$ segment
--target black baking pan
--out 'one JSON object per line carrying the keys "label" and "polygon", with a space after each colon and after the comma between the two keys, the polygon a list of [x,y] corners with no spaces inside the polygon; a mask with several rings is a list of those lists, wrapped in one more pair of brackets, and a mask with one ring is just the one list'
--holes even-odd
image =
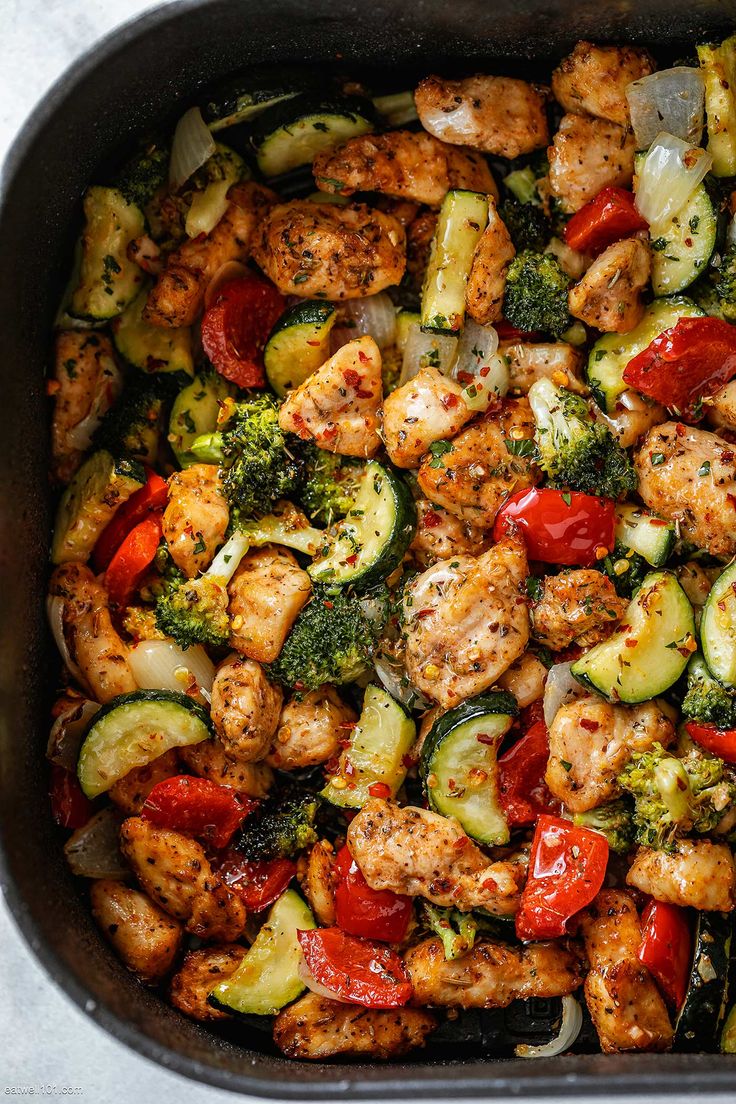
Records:
{"label": "black baking pan", "polygon": [[578,38],[641,43],[668,57],[691,55],[695,43],[736,28],[736,0],[325,0],[189,0],[162,7],[106,37],[55,85],[23,129],[6,163],[0,212],[0,366],[3,427],[0,451],[0,611],[3,619],[0,658],[0,817],[3,889],[20,931],[55,982],[102,1027],[146,1057],[182,1074],[219,1087],[274,1098],[344,1099],[438,1097],[483,1098],[660,1092],[682,1100],[689,1092],[712,1093],[736,1089],[736,1056],[684,1055],[607,1056],[588,1054],[531,1061],[494,1060],[494,1024],[430,1045],[410,1060],[389,1064],[295,1064],[274,1053],[269,1035],[248,1024],[229,1025],[222,1034],[187,1020],[131,978],[99,936],[80,887],[66,870],[59,835],[49,817],[45,760],[49,697],[55,678],[43,616],[49,525],[44,377],[51,327],[79,219],[81,193],[133,140],[195,101],[200,90],[220,77],[257,63],[297,62],[344,67],[344,71],[478,69],[535,73],[568,51]]}

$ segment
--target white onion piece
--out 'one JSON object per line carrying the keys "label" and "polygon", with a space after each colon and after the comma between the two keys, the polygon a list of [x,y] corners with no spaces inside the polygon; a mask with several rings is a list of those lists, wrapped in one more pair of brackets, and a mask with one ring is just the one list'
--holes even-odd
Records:
{"label": "white onion piece", "polygon": [[119,848],[119,830],[125,815],[109,806],[93,816],[83,827],[76,830],[66,843],[64,848],[66,859],[73,874],[88,878],[100,879],[104,878],[115,879],[127,878],[130,871],[124,860]]}
{"label": "white onion piece", "polygon": [[247,267],[241,263],[236,261],[230,261],[225,263],[216,271],[209,284],[205,292],[204,301],[205,308],[209,307],[215,299],[220,289],[224,284],[248,274],[249,271]]}
{"label": "white onion piece", "polygon": [[183,692],[195,697],[200,696],[209,702],[215,673],[214,665],[201,645],[195,645],[184,650],[171,640],[153,639],[135,644],[129,651],[129,664],[135,679],[141,689],[159,689]]}
{"label": "white onion piece", "polygon": [[571,675],[572,662],[556,663],[548,672],[545,686],[543,702],[544,720],[548,728],[551,726],[560,708],[587,693],[580,683]]}
{"label": "white onion piece", "polygon": [[558,1036],[545,1044],[536,1046],[525,1044],[518,1044],[515,1048],[515,1055],[520,1058],[536,1058],[553,1057],[564,1053],[569,1050],[577,1039],[582,1027],[583,1021],[582,1010],[578,1002],[572,995],[562,996],[562,1015]]}
{"label": "white onion piece", "polygon": [[[452,377],[465,384],[462,398],[470,410],[477,411],[486,411],[492,401],[506,395],[509,385],[509,371],[505,359],[497,354],[499,341],[497,333],[493,326],[482,326],[468,318],[458,343],[457,357],[452,369]],[[473,376],[472,381],[467,381],[467,376]]]}
{"label": "white onion piece", "polygon": [[636,140],[637,149],[647,149],[662,129],[692,145],[700,145],[703,131],[705,86],[702,74],[698,69],[686,66],[678,66],[648,75],[629,84],[625,90]]}
{"label": "white onion piece", "polygon": [[705,149],[690,145],[679,138],[662,131],[652,144],[638,173],[635,202],[638,210],[650,225],[651,237],[655,237],[687,202],[712,165],[713,158]]}
{"label": "white onion piece", "polygon": [[103,417],[120,395],[123,385],[123,376],[112,358],[104,358],[104,365],[97,381],[89,410],[86,416],[67,433],[67,443],[73,448],[83,452],[91,446],[93,435],[101,423]]}
{"label": "white onion piece", "polygon": [[195,192],[185,222],[185,232],[189,238],[194,238],[202,234],[209,234],[222,218],[228,206],[227,194],[231,184],[231,179],[225,179],[210,182],[202,191]]}
{"label": "white onion piece", "polygon": [[388,693],[408,709],[417,708],[428,708],[432,703],[418,690],[414,688],[408,678],[404,665],[399,661],[383,653],[374,660],[375,671],[381,683]]}
{"label": "white onion piece", "polygon": [[169,181],[174,190],[179,188],[216,152],[216,144],[203,119],[199,107],[193,107],[184,114],[177,124],[174,134],[169,167]]}
{"label": "white onion piece", "polygon": [[458,338],[450,335],[423,333],[418,323],[412,323],[408,329],[399,384],[401,386],[413,379],[423,367],[433,366],[446,375],[450,375],[457,355],[458,347]]}
{"label": "white onion piece", "polygon": [[455,109],[449,111],[443,108],[429,109],[425,108],[421,120],[423,128],[439,139],[448,141],[452,144],[471,144],[477,136],[478,124],[478,115],[477,110],[473,105],[472,98],[466,96]]}
{"label": "white onion piece", "polygon": [[87,682],[80,668],[72,658],[65,635],[63,622],[64,604],[64,599],[59,596],[49,595],[47,599],[47,614],[52,634],[58,650],[65,666],[72,677],[78,681],[81,686],[88,687]]}
{"label": "white onion piece", "polygon": [[305,986],[312,992],[322,997],[342,1003],[354,1003],[341,996],[320,983],[316,980],[309,970],[303,958],[299,961],[298,970],[298,976]]}
{"label": "white onion piece", "polygon": [[396,338],[396,309],[387,293],[382,292],[375,295],[348,301],[343,307],[344,320],[340,327],[349,333],[347,341],[366,334],[372,336],[380,350],[394,345]]}
{"label": "white onion piece", "polygon": [[99,704],[88,699],[80,698],[73,702],[55,719],[50,731],[46,755],[50,762],[70,770],[75,770],[82,740],[91,719],[100,708]]}

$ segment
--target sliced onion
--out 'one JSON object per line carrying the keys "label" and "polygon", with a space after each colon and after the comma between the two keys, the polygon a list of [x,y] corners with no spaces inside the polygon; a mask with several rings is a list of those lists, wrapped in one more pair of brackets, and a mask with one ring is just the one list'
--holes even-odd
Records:
{"label": "sliced onion", "polygon": [[227,194],[231,185],[231,179],[211,181],[202,191],[197,191],[194,195],[185,222],[185,232],[189,238],[194,238],[202,234],[208,235],[222,218],[228,206]]}
{"label": "sliced onion", "polygon": [[138,643],[129,649],[129,664],[140,689],[161,689],[182,692],[193,697],[201,697],[209,702],[215,673],[214,665],[201,645],[195,645],[184,650],[171,640],[153,639]]}
{"label": "sliced onion", "polygon": [[699,145],[703,135],[705,89],[703,77],[699,69],[686,66],[678,66],[648,75],[629,84],[625,90],[636,140],[637,149],[647,149],[662,130],[666,131],[692,145]]}
{"label": "sliced onion", "polygon": [[73,448],[83,452],[91,446],[93,434],[98,429],[104,415],[112,406],[121,393],[123,385],[123,375],[111,357],[105,357],[101,372],[98,377],[89,410],[86,416],[67,433],[67,442]]}
{"label": "sliced onion", "polygon": [[[452,369],[452,376],[465,385],[463,391],[463,400],[472,411],[485,411],[493,401],[506,395],[509,385],[509,370],[505,359],[497,354],[499,341],[497,333],[493,326],[482,326],[468,318],[459,340],[456,360]],[[468,375],[473,379],[468,382]]]}
{"label": "sliced onion", "polygon": [[439,139],[448,141],[452,144],[471,144],[477,136],[478,119],[477,112],[471,97],[464,97],[456,109],[450,110],[443,108],[425,108],[421,118],[423,128]]}
{"label": "sliced onion", "polygon": [[559,1032],[557,1037],[542,1045],[534,1046],[526,1044],[518,1044],[515,1048],[515,1055],[520,1058],[536,1058],[553,1057],[564,1053],[570,1049],[577,1039],[582,1028],[583,1021],[582,1010],[578,1002],[572,995],[562,996],[562,1014]]}
{"label": "sliced onion", "polygon": [[450,375],[458,352],[458,339],[450,335],[424,333],[421,329],[419,323],[412,323],[408,328],[402,363],[402,369],[399,381],[399,387],[412,380],[423,367],[433,366],[446,375]]}
{"label": "sliced onion", "polygon": [[228,261],[221,266],[215,273],[210,282],[205,292],[204,301],[205,309],[210,306],[216,297],[220,289],[224,284],[248,274],[249,270],[246,266],[239,262],[235,261]]}
{"label": "sliced onion", "polygon": [[78,681],[81,686],[87,687],[87,682],[80,668],[72,658],[64,631],[63,617],[64,611],[64,599],[59,596],[49,595],[47,599],[47,614],[52,634],[57,647],[64,664],[71,676]]}
{"label": "sliced onion", "polygon": [[309,970],[305,961],[301,958],[298,967],[298,976],[305,986],[312,992],[322,997],[342,1003],[351,1003],[350,1001],[318,982]]}
{"label": "sliced onion", "polygon": [[580,697],[585,696],[587,692],[571,673],[572,661],[553,665],[547,675],[543,699],[544,721],[548,728],[551,726],[560,708]]}
{"label": "sliced onion", "polygon": [[69,707],[57,716],[50,731],[46,755],[51,762],[70,770],[75,770],[82,740],[91,719],[100,708],[100,704],[85,698],[79,698],[70,702]]}
{"label": "sliced onion", "polygon": [[687,202],[712,165],[713,158],[705,149],[688,144],[679,138],[662,131],[657,136],[647,153],[637,179],[635,203],[638,210],[650,225],[651,237],[655,237]]}
{"label": "sliced onion", "polygon": [[381,683],[390,695],[408,709],[419,708],[425,709],[430,707],[432,703],[418,690],[414,688],[408,678],[404,665],[397,659],[384,653],[376,658],[374,665],[376,673]]}
{"label": "sliced onion", "polygon": [[202,117],[200,109],[194,106],[184,114],[177,124],[174,134],[169,167],[169,183],[175,189],[179,188],[216,152],[216,144]]}
{"label": "sliced onion", "polygon": [[73,874],[84,877],[98,879],[104,878],[117,879],[126,878],[130,872],[120,851],[119,842],[119,834],[124,815],[119,811],[109,806],[94,815],[82,828],[75,831],[64,847],[66,858]]}
{"label": "sliced onion", "polygon": [[331,347],[333,351],[359,336],[370,335],[382,351],[396,343],[396,309],[387,293],[383,292],[364,298],[348,301],[341,309],[342,318],[340,324],[333,330]]}

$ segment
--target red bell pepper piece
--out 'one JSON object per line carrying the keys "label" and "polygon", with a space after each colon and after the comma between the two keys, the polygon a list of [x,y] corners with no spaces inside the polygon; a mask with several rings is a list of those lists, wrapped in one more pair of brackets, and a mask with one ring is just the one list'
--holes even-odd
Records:
{"label": "red bell pepper piece", "polygon": [[97,541],[93,554],[93,563],[96,571],[101,572],[107,568],[116,552],[129,532],[151,512],[162,510],[167,506],[168,486],[164,479],[150,468],[146,467],[147,481],[142,488],[134,493],[116,512],[114,516]]}
{"label": "red bell pepper piece", "polygon": [[91,817],[93,810],[92,804],[82,791],[76,773],[62,766],[55,764],[51,766],[51,779],[50,794],[52,815],[58,826],[67,829],[77,829],[83,827]]}
{"label": "red bell pepper piece", "polygon": [[723,320],[711,317],[679,318],[675,326],[658,335],[643,351],[629,361],[624,370],[623,379],[631,387],[668,407],[676,410],[683,417],[691,420],[697,418],[701,400],[715,393],[736,375],[736,328]]}
{"label": "red bell pepper piece", "polygon": [[736,763],[736,729],[720,729],[713,724],[689,722],[685,726],[687,732],[694,742],[713,754],[730,763]]}
{"label": "red bell pepper piece", "polygon": [[230,787],[217,784],[207,779],[184,775],[177,775],[157,783],[150,792],[141,810],[141,816],[155,825],[199,837],[215,848],[224,848],[229,842],[233,834],[248,814],[255,807],[255,803],[241,796]]}
{"label": "red bell pepper piece", "polygon": [[499,777],[499,796],[508,826],[533,824],[541,813],[559,812],[559,803],[550,792],[544,778],[549,756],[549,737],[546,724],[543,719],[533,724],[516,743],[498,759]]}
{"label": "red bell pepper piece", "polygon": [[532,342],[539,341],[542,335],[537,331],[524,331],[514,326],[504,318],[492,324],[501,342]]}
{"label": "red bell pepper piece", "polygon": [[371,1008],[393,1008],[406,1004],[412,995],[412,986],[406,967],[398,954],[386,946],[347,934],[337,927],[296,932],[308,969],[317,982],[349,1002]]}
{"label": "red bell pepper piece", "polygon": [[201,331],[203,349],[218,373],[242,388],[262,387],[265,381],[263,362],[263,351],[271,330],[285,308],[285,299],[271,283],[253,273],[222,284],[213,302],[203,315]]}
{"label": "red bell pepper piece", "polygon": [[615,512],[613,500],[577,492],[564,492],[547,488],[531,488],[512,495],[500,509],[494,525],[494,540],[500,540],[516,527],[522,532],[530,559],[554,564],[589,566],[595,563],[614,547]]}
{"label": "red bell pepper piece", "polygon": [[280,897],[296,873],[296,864],[289,859],[283,858],[267,861],[250,861],[234,849],[228,849],[224,854],[223,860],[218,864],[218,871],[227,885],[242,899],[248,911],[257,912],[261,911]]}
{"label": "red bell pepper piece", "polygon": [[602,252],[610,245],[638,231],[648,229],[648,223],[636,208],[632,192],[620,187],[609,186],[602,189],[597,195],[570,218],[565,228],[564,235],[566,244],[576,251],[595,256]]}
{"label": "red bell pepper piece", "polygon": [[339,928],[350,934],[387,942],[400,942],[406,934],[412,911],[412,898],[388,890],[374,890],[369,886],[345,844],[336,855],[335,870],[339,879],[335,891],[336,924]]}
{"label": "red bell pepper piece", "polygon": [[679,1009],[685,1001],[692,958],[692,938],[686,910],[673,904],[652,900],[647,905],[642,915],[642,939],[637,956],[654,977],[666,998],[675,1009]]}
{"label": "red bell pepper piece", "polygon": [[569,932],[572,919],[595,898],[603,883],[609,854],[608,842],[602,834],[589,829],[576,827],[569,821],[544,814],[539,817],[532,844],[528,877],[521,897],[520,908],[516,918],[516,930],[518,937],[524,940],[540,940],[561,937]]}
{"label": "red bell pepper piece", "polygon": [[111,602],[119,608],[125,607],[155,556],[162,538],[162,524],[160,512],[150,515],[129,533],[113,557],[105,574],[105,585]]}

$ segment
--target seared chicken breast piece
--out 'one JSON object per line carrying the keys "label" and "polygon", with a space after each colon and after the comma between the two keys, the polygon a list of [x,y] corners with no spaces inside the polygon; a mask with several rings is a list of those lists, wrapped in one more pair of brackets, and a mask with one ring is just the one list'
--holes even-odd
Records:
{"label": "seared chicken breast piece", "polygon": [[605,332],[627,333],[640,322],[644,313],[643,293],[649,282],[651,267],[650,246],[641,239],[632,237],[612,244],[591,265],[578,284],[571,288],[568,296],[570,313],[590,326]]}
{"label": "seared chicken breast piece", "polygon": [[93,331],[64,330],[56,336],[54,351],[54,375],[46,387],[54,402],[51,424],[52,473],[59,483],[68,484],[80,465],[95,425],[90,425],[90,432],[85,434],[83,424],[90,417],[96,422],[110,409],[122,390],[123,379],[114,359],[112,343],[104,333]]}
{"label": "seared chicken breast piece", "polygon": [[409,1008],[373,1009],[347,1004],[309,992],[295,1003],[282,1010],[274,1021],[274,1043],[289,1058],[320,1060],[338,1055],[353,1056],[367,1055],[372,1059],[385,1060],[403,1055],[413,1049],[424,1045],[426,1038],[437,1026],[436,1018],[427,1012]]}
{"label": "seared chicken breast piece", "polygon": [[568,112],[593,115],[625,127],[630,123],[628,104],[625,96],[627,85],[654,72],[654,62],[647,51],[633,46],[599,46],[583,40],[578,42],[573,50],[552,73],[552,92],[559,104]]}
{"label": "seared chicken breast piece", "polygon": [[243,762],[250,762],[265,758],[278,724],[283,698],[282,690],[267,679],[262,667],[254,661],[232,653],[217,669],[211,692],[211,718],[226,753]]}
{"label": "seared chicken breast piece", "polygon": [[708,839],[682,839],[677,841],[673,852],[654,850],[640,846],[627,876],[627,883],[661,901],[705,911],[729,912],[736,908],[736,865],[732,851],[727,844],[714,842]]}
{"label": "seared chicken breast piece", "polygon": [[540,643],[554,651],[562,651],[574,642],[583,647],[589,647],[605,639],[620,620],[627,609],[628,601],[618,596],[609,577],[596,570],[581,568],[563,572],[555,576],[546,576],[543,581],[540,598],[532,607],[532,636]]}
{"label": "seared chicken breast piece", "polygon": [[161,980],[172,968],[181,948],[183,933],[182,925],[143,893],[117,880],[97,880],[92,883],[90,890],[92,913],[100,929],[126,967],[144,982],[153,984]]}
{"label": "seared chicken breast piece", "polygon": [[229,1014],[208,1004],[208,996],[214,987],[232,975],[241,963],[246,953],[246,947],[237,943],[220,943],[207,946],[187,953],[180,968],[171,980],[168,993],[172,1005],[189,1017],[202,1022],[229,1019]]}
{"label": "seared chicken breast piece", "polygon": [[552,193],[560,202],[564,212],[573,213],[590,201],[606,186],[629,187],[633,177],[635,145],[633,134],[617,124],[603,120],[575,114],[567,114],[563,118],[548,151],[550,168],[549,185]]}
{"label": "seared chicken breast piece", "polygon": [[172,558],[177,565],[190,579],[209,567],[218,549],[224,542],[229,520],[229,507],[222,490],[222,481],[219,470],[214,464],[194,464],[170,476],[168,501],[162,520],[163,534]]}

